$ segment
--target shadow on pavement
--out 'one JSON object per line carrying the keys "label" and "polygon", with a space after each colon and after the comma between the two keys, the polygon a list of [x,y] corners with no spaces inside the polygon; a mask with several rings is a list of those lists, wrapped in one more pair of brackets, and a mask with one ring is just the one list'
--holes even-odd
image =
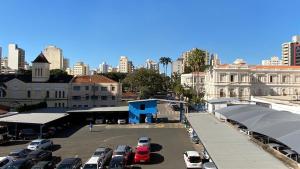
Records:
{"label": "shadow on pavement", "polygon": [[155,143],[151,143],[151,152],[157,152],[161,150],[163,148],[162,145]]}
{"label": "shadow on pavement", "polygon": [[164,161],[164,157],[161,155],[157,153],[151,153],[151,159],[149,163],[150,164],[159,164],[163,162]]}
{"label": "shadow on pavement", "polygon": [[14,140],[10,141],[6,143],[0,145],[1,146],[8,146],[19,145],[26,144],[30,142],[30,140]]}
{"label": "shadow on pavement", "polygon": [[86,126],[82,124],[82,125],[71,126],[71,127],[57,133],[53,138],[66,138],[71,136],[83,127]]}
{"label": "shadow on pavement", "polygon": [[59,150],[61,147],[61,145],[55,144],[51,147],[51,151],[53,152]]}

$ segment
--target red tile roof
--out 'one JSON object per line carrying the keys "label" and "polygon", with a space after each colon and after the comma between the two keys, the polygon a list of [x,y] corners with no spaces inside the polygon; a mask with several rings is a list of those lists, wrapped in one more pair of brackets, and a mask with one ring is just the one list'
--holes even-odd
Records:
{"label": "red tile roof", "polygon": [[119,83],[115,81],[102,75],[90,75],[92,76],[87,75],[85,76],[78,76],[74,77],[74,80],[73,78],[72,83]]}
{"label": "red tile roof", "polygon": [[256,66],[251,67],[254,69],[293,69],[300,70],[300,66],[288,66],[284,65],[272,66],[258,65]]}

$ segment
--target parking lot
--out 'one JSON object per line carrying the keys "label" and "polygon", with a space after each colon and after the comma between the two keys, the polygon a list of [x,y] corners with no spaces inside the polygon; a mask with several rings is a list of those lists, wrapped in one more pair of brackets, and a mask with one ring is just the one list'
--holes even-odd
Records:
{"label": "parking lot", "polygon": [[[135,165],[135,168],[156,169],[181,169],[185,168],[183,157],[184,151],[194,149],[185,129],[183,128],[129,128],[131,127],[123,128],[109,128],[104,125],[100,125],[95,127],[94,125],[93,132],[89,132],[88,126],[84,126],[75,131],[65,131],[66,133],[52,139],[55,145],[53,155],[56,156],[61,156],[61,158],[73,157],[77,156],[82,158],[83,163],[90,157],[97,147],[102,146],[107,146],[114,148],[120,144],[128,144],[134,148],[137,143],[137,139],[141,136],[149,136],[152,140],[152,145],[151,164]],[[26,147],[28,143],[20,141],[12,145],[6,145],[0,146],[0,156],[5,156],[13,149]]]}

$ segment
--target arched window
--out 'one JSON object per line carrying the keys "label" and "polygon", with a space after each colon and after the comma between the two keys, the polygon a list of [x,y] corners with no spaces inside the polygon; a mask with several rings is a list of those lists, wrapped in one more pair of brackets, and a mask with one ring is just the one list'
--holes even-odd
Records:
{"label": "arched window", "polygon": [[284,96],[288,95],[286,93],[286,90],[284,89],[282,89],[282,95]]}
{"label": "arched window", "polygon": [[235,93],[234,89],[230,89],[229,91],[230,97],[236,97],[236,93]]}
{"label": "arched window", "polygon": [[225,89],[220,89],[220,93],[219,91],[220,97],[226,97],[224,90]]}

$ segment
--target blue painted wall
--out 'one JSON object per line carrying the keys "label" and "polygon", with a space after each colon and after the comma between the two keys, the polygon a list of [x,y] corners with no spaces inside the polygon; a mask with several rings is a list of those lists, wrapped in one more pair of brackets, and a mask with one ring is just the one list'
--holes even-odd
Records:
{"label": "blue painted wall", "polygon": [[[140,123],[140,115],[146,115],[148,124],[153,122],[153,118],[157,113],[157,100],[146,100],[144,101],[139,101],[129,102],[129,123],[133,124],[137,124]],[[145,110],[141,110],[141,105],[144,104],[145,106]]]}

